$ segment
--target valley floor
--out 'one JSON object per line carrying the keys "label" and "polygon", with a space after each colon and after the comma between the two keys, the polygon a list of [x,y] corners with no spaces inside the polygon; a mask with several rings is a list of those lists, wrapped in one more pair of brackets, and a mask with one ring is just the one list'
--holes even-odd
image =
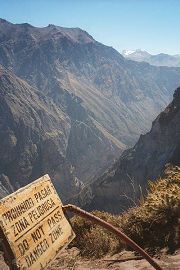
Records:
{"label": "valley floor", "polygon": [[[102,259],[96,260],[85,260],[78,256],[79,252],[77,248],[72,248],[72,249],[65,251],[61,254],[59,256],[47,270],[105,270],[109,269],[114,270],[153,270],[153,267],[145,260],[139,257],[135,256],[133,252],[125,251],[115,255],[111,256],[107,256]],[[157,260],[160,266],[162,266],[163,270],[180,270],[180,250],[173,255],[161,255]]]}
{"label": "valley floor", "polygon": [[[115,255],[111,256],[107,256],[102,259],[96,260],[88,260],[82,259],[79,255],[79,251],[75,248],[71,248],[71,249],[63,251],[56,259],[46,270],[105,270],[109,269],[114,270],[153,270],[153,267],[147,262],[143,259],[139,258],[132,252],[125,251]],[[157,260],[160,266],[162,266],[163,270],[176,270],[180,269],[180,249],[173,255],[161,255]],[[2,255],[0,257],[0,270],[7,270],[9,269],[6,265],[3,260]]]}

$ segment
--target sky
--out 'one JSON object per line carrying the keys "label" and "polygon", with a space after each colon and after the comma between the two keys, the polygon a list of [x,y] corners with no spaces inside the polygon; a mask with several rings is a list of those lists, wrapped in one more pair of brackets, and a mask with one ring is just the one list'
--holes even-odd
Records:
{"label": "sky", "polygon": [[134,50],[135,49],[141,49],[153,54],[161,53],[176,54],[180,54],[180,0],[0,0],[0,17],[14,23],[22,23],[27,22],[35,26],[45,27],[49,24],[53,24],[66,27],[79,27],[86,31],[98,41],[106,45],[114,47],[120,52],[124,49]]}

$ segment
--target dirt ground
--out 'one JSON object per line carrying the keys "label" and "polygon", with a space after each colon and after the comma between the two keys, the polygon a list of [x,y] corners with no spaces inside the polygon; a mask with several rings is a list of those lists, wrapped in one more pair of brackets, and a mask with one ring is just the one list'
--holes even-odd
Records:
{"label": "dirt ground", "polygon": [[[141,258],[134,255],[134,253],[126,251],[116,254],[112,256],[107,256],[102,259],[98,260],[88,260],[82,259],[79,255],[79,251],[75,248],[71,248],[73,249],[65,250],[59,254],[57,258],[54,261],[46,270],[105,270],[109,269],[114,270],[152,270],[154,269],[148,262]],[[161,257],[156,260],[162,268],[164,270],[180,270],[180,249],[175,254],[171,255],[161,255]],[[3,260],[2,253],[0,256],[0,270],[7,270],[9,269]]]}

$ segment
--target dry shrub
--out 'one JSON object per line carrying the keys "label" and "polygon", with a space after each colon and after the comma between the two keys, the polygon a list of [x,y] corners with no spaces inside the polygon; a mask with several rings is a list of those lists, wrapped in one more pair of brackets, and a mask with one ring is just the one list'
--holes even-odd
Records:
{"label": "dry shrub", "polygon": [[[124,232],[142,247],[150,250],[154,252],[162,248],[166,247],[173,252],[176,248],[180,247],[180,167],[168,167],[163,178],[159,178],[156,182],[149,182],[149,192],[143,203],[138,207],[132,208],[122,215],[113,215],[109,213],[97,211],[92,212],[97,216],[119,228]],[[74,217],[72,220],[72,225],[77,236],[73,244],[79,248],[83,256],[90,257],[100,257],[108,253],[113,253],[128,247],[115,236],[104,229],[86,220],[79,217]]]}
{"label": "dry shrub", "polygon": [[121,226],[124,232],[131,237],[140,245],[144,247],[148,248],[152,250],[159,249],[164,247],[168,247],[169,251],[173,251],[180,246],[180,168],[176,166],[175,168],[169,167],[166,169],[165,174],[163,178],[159,178],[157,182],[149,182],[149,188],[150,190],[144,203],[139,207],[132,209],[130,209],[127,213],[123,215]]}
{"label": "dry shrub", "polygon": [[[112,233],[89,221],[80,217],[75,217],[71,220],[73,228],[76,234],[76,237],[72,245],[77,246],[80,250],[82,255],[86,257],[94,257],[99,258],[108,253],[113,253],[117,251],[117,246],[118,248],[121,244],[120,240],[113,234]],[[93,214],[117,227],[118,226],[120,217],[118,216],[113,215],[109,213],[97,211],[95,211],[91,213]]]}
{"label": "dry shrub", "polygon": [[83,235],[83,246],[82,255],[84,255],[87,257],[94,257],[98,258],[110,252],[111,252],[111,244],[113,244],[113,240],[112,239],[108,234],[108,233],[101,228],[99,227],[95,228],[91,228],[91,230]]}

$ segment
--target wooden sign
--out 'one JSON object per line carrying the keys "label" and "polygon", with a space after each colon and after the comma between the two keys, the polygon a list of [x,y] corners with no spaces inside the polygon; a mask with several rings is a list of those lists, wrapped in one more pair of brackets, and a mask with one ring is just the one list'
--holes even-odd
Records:
{"label": "wooden sign", "polygon": [[62,203],[48,175],[45,175],[37,180],[14,193],[4,198],[0,202],[0,226],[14,256],[15,264],[18,266],[17,269],[24,270],[41,270],[48,265],[48,263],[52,261],[60,250],[71,242],[75,236],[75,235],[71,227],[62,210]]}

